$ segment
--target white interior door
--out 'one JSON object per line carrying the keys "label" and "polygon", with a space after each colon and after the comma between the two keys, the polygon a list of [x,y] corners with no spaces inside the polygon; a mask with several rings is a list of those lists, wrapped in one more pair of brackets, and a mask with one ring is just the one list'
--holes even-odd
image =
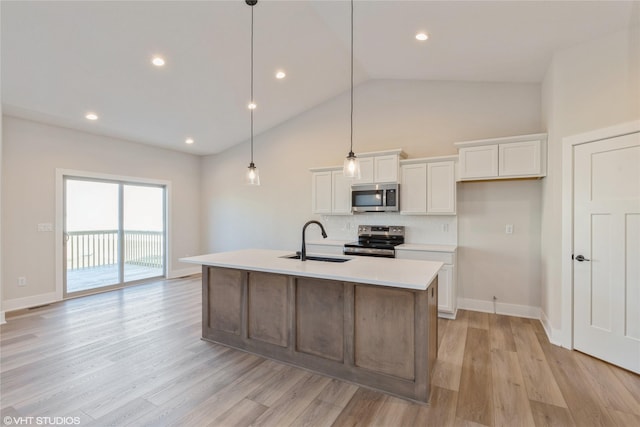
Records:
{"label": "white interior door", "polygon": [[574,151],[574,348],[629,370],[640,373],[640,132],[575,146]]}

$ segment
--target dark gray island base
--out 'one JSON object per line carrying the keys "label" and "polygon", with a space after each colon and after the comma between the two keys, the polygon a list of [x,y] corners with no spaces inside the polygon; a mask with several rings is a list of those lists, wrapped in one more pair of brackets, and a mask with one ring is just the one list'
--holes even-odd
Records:
{"label": "dark gray island base", "polygon": [[429,402],[431,373],[437,354],[437,275],[425,290],[383,286],[203,265],[202,288],[203,307],[202,316],[203,339],[239,349],[421,403]]}

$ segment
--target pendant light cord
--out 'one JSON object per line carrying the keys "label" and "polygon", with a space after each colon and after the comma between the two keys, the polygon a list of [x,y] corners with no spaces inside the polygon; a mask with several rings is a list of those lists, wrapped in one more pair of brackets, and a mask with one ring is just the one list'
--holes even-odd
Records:
{"label": "pendant light cord", "polygon": [[[250,89],[251,87],[250,102],[254,105],[254,7],[252,4],[251,9],[251,82]],[[251,164],[253,164],[253,137],[254,133],[253,126],[253,116],[254,108],[251,108],[250,111],[251,125],[250,123],[251,131]]]}
{"label": "pendant light cord", "polygon": [[353,66],[354,60],[353,45],[354,47],[353,35],[354,21],[353,14],[354,5],[353,0],[351,0],[351,79],[350,102],[350,153],[354,152],[353,151],[353,110],[354,88],[354,79]]}

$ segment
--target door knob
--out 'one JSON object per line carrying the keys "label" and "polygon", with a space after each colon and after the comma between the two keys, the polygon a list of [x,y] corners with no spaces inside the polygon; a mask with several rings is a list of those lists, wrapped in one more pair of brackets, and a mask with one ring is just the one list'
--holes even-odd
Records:
{"label": "door knob", "polygon": [[578,255],[575,257],[575,261],[576,260],[580,262],[586,261],[590,261],[591,260],[586,258],[582,255]]}

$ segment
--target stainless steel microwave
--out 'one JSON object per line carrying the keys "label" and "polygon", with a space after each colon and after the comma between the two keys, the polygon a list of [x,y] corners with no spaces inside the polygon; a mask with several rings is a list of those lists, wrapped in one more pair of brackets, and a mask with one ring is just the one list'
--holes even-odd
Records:
{"label": "stainless steel microwave", "polygon": [[351,192],[352,212],[395,212],[399,211],[399,184],[373,184],[369,185],[353,185]]}

